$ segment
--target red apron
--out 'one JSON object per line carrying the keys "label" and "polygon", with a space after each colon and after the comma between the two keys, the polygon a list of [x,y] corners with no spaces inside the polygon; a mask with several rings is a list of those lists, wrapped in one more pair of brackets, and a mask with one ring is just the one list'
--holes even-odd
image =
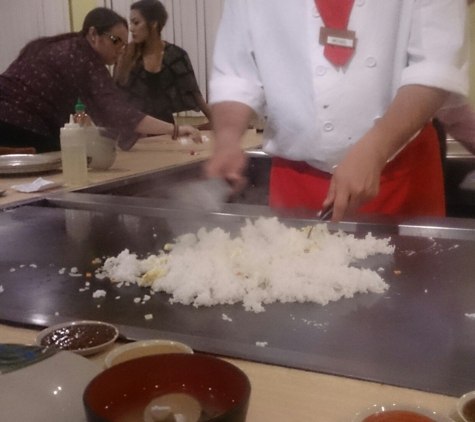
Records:
{"label": "red apron", "polygon": [[[376,198],[359,209],[358,212],[422,216],[445,216],[445,203],[444,184],[439,143],[435,129],[430,123],[422,130],[420,134],[401,151],[384,169],[381,176],[380,192]],[[331,175],[316,169],[304,162],[290,161],[276,156],[272,162],[269,205],[276,207],[311,209],[320,210],[329,188]]]}

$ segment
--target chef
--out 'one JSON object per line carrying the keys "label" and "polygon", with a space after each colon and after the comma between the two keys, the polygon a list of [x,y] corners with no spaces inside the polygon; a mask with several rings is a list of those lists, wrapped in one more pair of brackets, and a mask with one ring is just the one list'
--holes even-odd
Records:
{"label": "chef", "polygon": [[215,47],[214,64],[210,87],[216,145],[214,153],[205,166],[206,175],[224,177],[238,190],[244,185],[245,157],[240,149],[241,138],[254,114],[268,116],[263,138],[263,150],[273,156],[270,189],[270,206],[318,209],[333,206],[332,220],[336,222],[355,212],[441,216],[446,215],[441,160],[437,135],[429,121],[439,108],[449,105],[468,93],[467,54],[465,39],[466,0],[338,0],[302,0],[295,2],[280,0],[226,0]]}

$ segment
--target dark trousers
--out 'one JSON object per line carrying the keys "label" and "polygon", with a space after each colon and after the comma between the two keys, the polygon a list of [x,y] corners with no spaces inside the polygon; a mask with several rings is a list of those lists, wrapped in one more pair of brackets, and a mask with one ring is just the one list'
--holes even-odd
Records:
{"label": "dark trousers", "polygon": [[4,147],[21,148],[34,147],[37,153],[56,151],[60,151],[60,145],[59,138],[57,139],[50,138],[8,123],[0,121],[0,146]]}

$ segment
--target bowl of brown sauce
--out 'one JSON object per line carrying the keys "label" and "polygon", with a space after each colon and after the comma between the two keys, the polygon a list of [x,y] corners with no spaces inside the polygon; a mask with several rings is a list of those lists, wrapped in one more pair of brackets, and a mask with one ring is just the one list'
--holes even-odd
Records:
{"label": "bowl of brown sauce", "polygon": [[356,414],[352,421],[353,422],[453,422],[449,417],[428,409],[414,405],[391,403],[392,404],[374,405]]}
{"label": "bowl of brown sauce", "polygon": [[73,352],[83,356],[91,355],[102,351],[106,349],[115,342],[118,337],[119,333],[118,329],[111,324],[105,322],[97,321],[81,320],[83,321],[66,322],[49,327],[41,331],[36,338],[36,342],[38,346],[47,347]]}

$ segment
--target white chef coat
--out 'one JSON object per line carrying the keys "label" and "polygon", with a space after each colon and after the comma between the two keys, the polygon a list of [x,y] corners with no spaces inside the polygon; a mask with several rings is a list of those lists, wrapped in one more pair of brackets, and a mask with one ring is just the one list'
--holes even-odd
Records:
{"label": "white chef coat", "polygon": [[214,63],[210,85],[210,104],[233,100],[244,103],[260,114],[265,113],[269,118],[264,134],[264,151],[291,160],[304,161],[321,170],[329,171],[344,157],[351,145],[357,142],[387,110],[399,87],[414,84],[436,87],[461,95],[468,94],[468,50],[465,41],[466,0],[355,0],[347,29],[356,31],[357,44],[355,53],[344,67],[335,67],[323,55],[323,46],[319,44],[319,31],[324,24],[313,0],[226,0],[214,50]]}

